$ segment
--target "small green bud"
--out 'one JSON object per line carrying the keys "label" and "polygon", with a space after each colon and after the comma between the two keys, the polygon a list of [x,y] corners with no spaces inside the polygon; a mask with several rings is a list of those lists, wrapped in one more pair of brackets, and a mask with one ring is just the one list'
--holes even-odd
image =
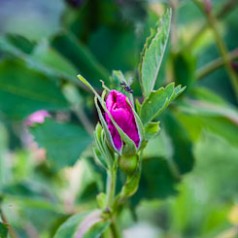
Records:
{"label": "small green bud", "polygon": [[138,164],[138,156],[136,155],[132,155],[134,156],[121,156],[119,159],[119,166],[120,168],[125,174],[129,175],[133,173],[137,168]]}

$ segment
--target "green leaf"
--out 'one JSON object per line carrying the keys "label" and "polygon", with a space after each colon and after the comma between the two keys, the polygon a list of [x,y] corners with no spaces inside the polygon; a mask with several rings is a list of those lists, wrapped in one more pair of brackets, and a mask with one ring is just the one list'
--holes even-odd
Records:
{"label": "green leaf", "polygon": [[78,226],[89,213],[90,212],[86,212],[78,214],[72,216],[63,223],[59,228],[54,236],[54,238],[65,238],[74,237],[74,235]]}
{"label": "green leaf", "polygon": [[[27,54],[30,54],[33,50],[35,46],[35,43],[20,35],[10,34],[3,37],[7,40],[7,42],[18,49]],[[2,46],[0,43],[0,48],[1,50]],[[4,50],[3,48],[2,50]]]}
{"label": "green leaf", "polygon": [[172,157],[168,159],[170,163],[173,167],[178,176],[185,173],[190,172],[193,167],[194,163],[193,146],[192,142],[186,130],[182,125],[176,118],[172,113],[166,113],[162,123],[164,123],[166,130],[166,131],[170,137],[171,145],[173,149],[172,150]]}
{"label": "green leaf", "polygon": [[71,166],[75,164],[79,157],[85,150],[91,144],[92,140],[91,136],[81,127],[78,125],[60,123],[56,122],[51,119],[47,119],[43,124],[37,124],[36,126],[29,128],[34,137],[36,141],[41,147],[45,148],[47,152],[47,156],[52,165],[58,169],[62,168],[66,166]]}
{"label": "green leaf", "polygon": [[99,87],[101,84],[99,80],[103,80],[104,82],[108,82],[109,80],[109,74],[105,68],[97,61],[89,50],[71,34],[68,32],[67,34],[63,33],[59,34],[53,38],[52,43],[51,41],[51,46],[72,63],[78,69],[80,74],[84,75],[88,80],[89,78],[91,85]]}
{"label": "green leaf", "polygon": [[0,51],[13,55],[14,57],[23,61],[27,67],[39,72],[50,77],[55,77],[58,79],[64,79],[76,83],[78,82],[76,78],[77,71],[73,64],[65,58],[61,56],[61,54],[49,46],[47,41],[45,40],[41,42],[37,45],[30,42],[26,39],[22,37],[14,36],[8,37],[0,37]]}
{"label": "green leaf", "polygon": [[154,88],[159,72],[161,64],[166,47],[169,36],[170,28],[171,17],[172,15],[171,9],[169,9],[161,18],[157,27],[156,31],[152,31],[151,35],[146,41],[142,55],[141,61],[139,66],[140,76],[140,81],[143,93],[143,94],[146,98]]}
{"label": "green leaf", "polygon": [[50,110],[61,110],[67,108],[68,104],[55,82],[42,74],[30,69],[25,67],[24,63],[18,60],[5,60],[0,63],[0,110],[5,113],[9,117],[15,119],[23,119],[28,115],[33,112],[41,109]]}
{"label": "green leaf", "polygon": [[95,157],[100,161],[101,165],[105,168],[107,168],[112,165],[113,157],[108,146],[108,142],[106,141],[105,134],[106,132],[102,128],[100,124],[98,123],[95,130],[94,135],[94,137],[96,144],[94,151]]}
{"label": "green leaf", "polygon": [[142,121],[145,125],[153,120],[158,117],[165,108],[185,89],[180,86],[174,87],[174,83],[170,83],[166,88],[161,88],[157,90],[150,93],[149,97],[146,98],[143,103],[140,110],[140,116]]}
{"label": "green leaf", "polygon": [[0,238],[7,238],[8,232],[8,230],[7,225],[0,222]]}
{"label": "green leaf", "polygon": [[77,238],[81,237],[88,238],[99,238],[106,228],[109,226],[110,222],[104,221],[101,216],[101,212],[100,210],[96,210],[91,212],[86,212],[72,216],[66,222],[62,224],[55,234],[54,238],[70,238],[68,237]]}
{"label": "green leaf", "polygon": [[142,163],[142,172],[141,176],[140,183],[137,193],[132,197],[132,201],[136,204],[142,199],[163,199],[169,196],[175,195],[177,193],[176,190],[175,186],[178,181],[178,180],[169,166],[168,162],[166,159],[158,157],[152,157],[150,158],[145,158]]}
{"label": "green leaf", "polygon": [[94,225],[85,233],[83,237],[86,238],[100,238],[104,231],[109,227],[110,223],[111,222],[100,221],[102,222],[98,222]]}
{"label": "green leaf", "polygon": [[172,56],[173,62],[174,80],[176,84],[177,85],[181,85],[186,86],[186,90],[190,89],[190,87],[194,81],[195,77],[196,62],[194,56],[193,56],[187,52],[177,52],[179,53],[174,53]]}

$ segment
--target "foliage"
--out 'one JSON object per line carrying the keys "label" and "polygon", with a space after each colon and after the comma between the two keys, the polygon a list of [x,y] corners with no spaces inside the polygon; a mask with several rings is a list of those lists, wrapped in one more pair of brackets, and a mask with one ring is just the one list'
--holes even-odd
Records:
{"label": "foliage", "polygon": [[[0,237],[48,237],[63,238],[83,235],[87,237],[119,237],[121,229],[124,237],[137,236],[135,230],[143,222],[150,225],[157,237],[229,237],[237,237],[237,200],[238,110],[238,97],[237,44],[234,40],[238,32],[237,18],[238,4],[235,0],[223,1],[162,1],[158,4],[153,1],[85,0],[81,1],[65,1],[64,5],[55,2],[63,11],[56,17],[61,29],[45,26],[53,32],[45,37],[40,31],[37,39],[29,34],[16,34],[10,31],[0,35]],[[122,129],[120,135],[125,144],[120,155],[113,152],[112,140],[104,117],[106,108],[104,102],[109,89],[120,91],[129,98],[142,141],[139,149]],[[115,169],[114,156],[120,157],[118,173],[109,175],[118,177],[115,185],[115,201],[109,205],[116,211],[113,215],[106,209],[107,193],[106,176]],[[51,115],[43,122],[29,126],[25,125],[28,116],[39,110],[47,110]],[[20,17],[14,11],[12,18]],[[114,221],[122,228],[118,231]],[[139,160],[142,168],[136,167]],[[81,82],[76,78],[80,74]],[[28,22],[33,25],[38,22]],[[94,101],[92,90],[96,97]]]}

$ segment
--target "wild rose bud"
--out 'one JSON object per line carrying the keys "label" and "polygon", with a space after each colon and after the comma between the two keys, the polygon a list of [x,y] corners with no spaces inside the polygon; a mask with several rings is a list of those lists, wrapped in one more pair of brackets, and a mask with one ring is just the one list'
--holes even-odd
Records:
{"label": "wild rose bud", "polygon": [[38,110],[40,111],[37,111],[28,116],[28,117],[25,122],[25,123],[27,126],[31,126],[36,123],[43,123],[46,117],[49,117],[50,115],[47,111],[43,110]]}
{"label": "wild rose bud", "polygon": [[[140,142],[140,137],[137,126],[134,114],[131,107],[128,103],[127,97],[123,94],[122,93],[112,89],[106,99],[106,107],[114,120],[122,130],[135,144],[138,149]],[[117,130],[111,120],[108,114],[109,113],[105,113],[105,118],[110,132],[113,140],[114,145],[117,150],[121,150],[122,146],[123,146],[123,142]]]}

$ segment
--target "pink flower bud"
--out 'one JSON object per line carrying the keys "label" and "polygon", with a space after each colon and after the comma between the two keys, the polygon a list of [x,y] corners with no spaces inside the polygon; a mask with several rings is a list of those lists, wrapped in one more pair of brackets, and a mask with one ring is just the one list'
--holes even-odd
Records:
{"label": "pink flower bud", "polygon": [[43,123],[45,119],[45,118],[50,116],[48,112],[44,110],[41,110],[37,111],[28,116],[28,117],[25,122],[27,126],[31,126],[36,123]]}
{"label": "pink flower bud", "polygon": [[[140,142],[140,138],[138,130],[136,123],[134,114],[131,107],[128,103],[127,97],[123,94],[122,93],[115,90],[112,90],[107,97],[106,102],[106,107],[110,113],[112,117],[118,125],[123,131],[135,144],[138,149]],[[122,146],[123,146],[123,142],[117,130],[110,119],[108,113],[105,113],[105,118],[110,132],[113,140],[114,145],[117,150],[121,150]]]}

